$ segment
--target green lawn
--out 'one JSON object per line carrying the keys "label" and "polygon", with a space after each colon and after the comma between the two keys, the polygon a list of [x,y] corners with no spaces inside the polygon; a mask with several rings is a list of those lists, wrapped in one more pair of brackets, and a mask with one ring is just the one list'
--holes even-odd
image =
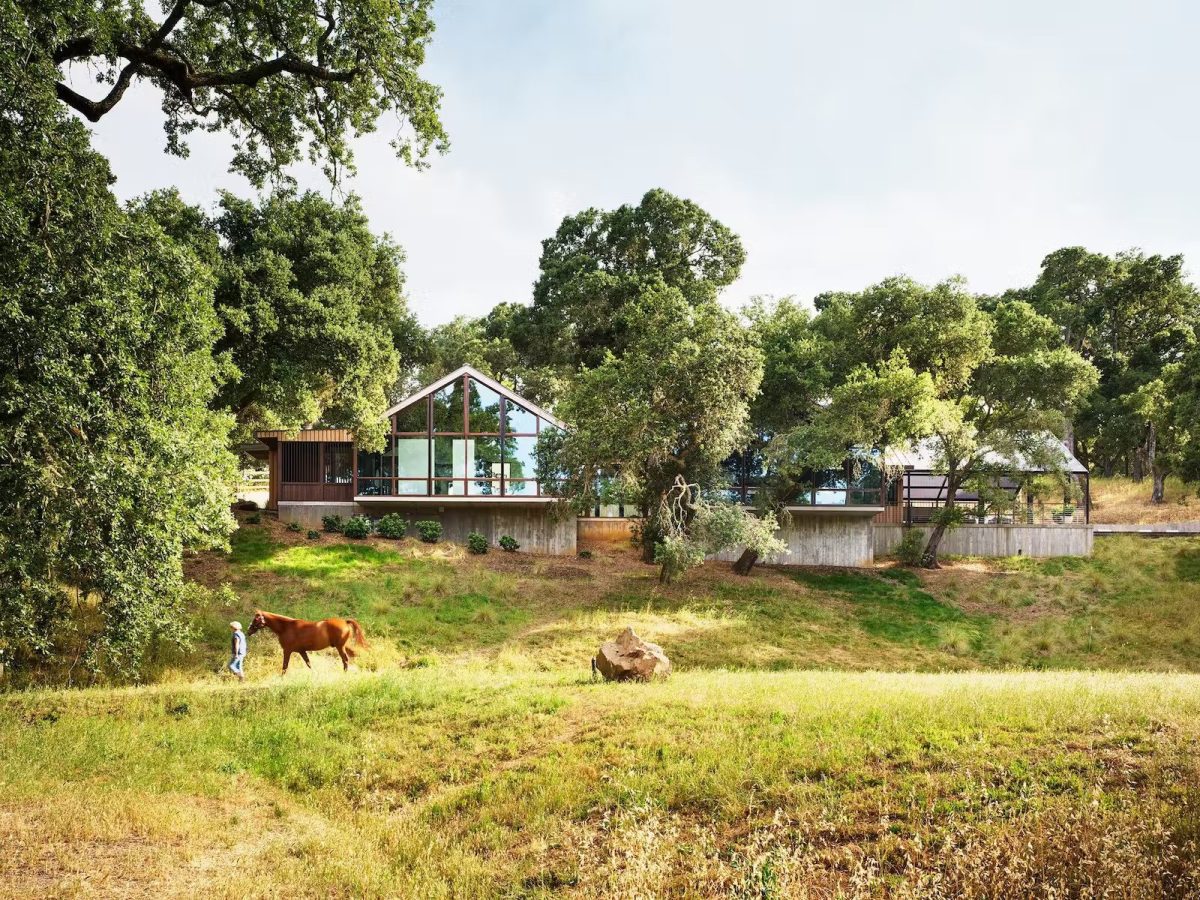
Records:
{"label": "green lawn", "polygon": [[[152,686],[0,694],[0,872],[7,894],[19,896],[344,896],[1125,897],[1200,897],[1200,674],[1200,539],[1103,539],[1093,560],[958,562],[942,571],[763,570],[746,579],[710,565],[663,589],[653,570],[620,553],[585,561],[493,553],[479,560],[455,547],[297,539],[272,523],[239,531],[231,556],[198,558],[191,571],[209,590],[194,649],[161,662]],[[255,606],[300,616],[354,615],[373,641],[348,676],[328,653],[280,678],[271,635],[253,637],[247,686],[221,678],[229,617],[248,619]],[[587,663],[597,644],[628,623],[665,646],[677,668],[669,683],[611,686],[590,681]]]}

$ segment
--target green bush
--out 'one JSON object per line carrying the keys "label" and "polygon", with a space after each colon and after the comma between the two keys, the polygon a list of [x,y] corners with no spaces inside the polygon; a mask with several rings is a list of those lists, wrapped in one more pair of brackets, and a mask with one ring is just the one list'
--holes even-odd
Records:
{"label": "green bush", "polygon": [[421,541],[428,543],[436,543],[441,539],[442,533],[442,527],[441,523],[435,520],[423,520],[415,523],[415,527]]}
{"label": "green bush", "polygon": [[467,548],[470,553],[475,554],[486,554],[488,550],[488,543],[486,538],[483,534],[476,532],[471,532],[467,538]]}
{"label": "green bush", "polygon": [[907,566],[917,566],[921,564],[926,541],[926,536],[923,530],[915,528],[910,528],[905,530],[903,538],[895,548],[893,553],[901,563]]}
{"label": "green bush", "polygon": [[590,559],[593,557],[593,553],[589,550],[585,550],[578,551],[578,558],[583,559]]}
{"label": "green bush", "polygon": [[319,540],[321,537],[321,533],[315,530],[310,529],[307,533],[308,540]]}
{"label": "green bush", "polygon": [[520,545],[518,541],[510,535],[503,535],[498,542],[500,548],[508,552],[514,552],[519,549]]}
{"label": "green bush", "polygon": [[295,521],[293,521],[287,524],[287,530],[291,532],[300,532],[302,529],[300,523]]}
{"label": "green bush", "polygon": [[246,524],[255,525],[261,524],[262,518],[261,513],[256,512],[253,514],[246,517],[244,521]]}
{"label": "green bush", "polygon": [[372,531],[371,521],[365,516],[354,516],[346,521],[343,527],[343,532],[347,537],[360,539],[368,537]]}
{"label": "green bush", "polygon": [[407,532],[407,522],[399,513],[390,513],[381,517],[377,522],[375,528],[377,534],[383,538],[392,539],[399,539],[404,538]]}
{"label": "green bush", "polygon": [[344,527],[344,522],[341,515],[333,514],[335,515],[326,515],[322,517],[322,522],[324,530],[331,533],[339,533],[343,531]]}

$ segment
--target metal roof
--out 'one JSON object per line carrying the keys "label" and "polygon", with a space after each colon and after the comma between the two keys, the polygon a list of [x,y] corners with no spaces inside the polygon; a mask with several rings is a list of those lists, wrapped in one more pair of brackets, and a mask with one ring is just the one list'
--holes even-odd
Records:
{"label": "metal roof", "polygon": [[[938,454],[935,443],[931,440],[926,440],[906,449],[890,448],[885,455],[887,465],[909,467],[918,472],[939,472],[936,462]],[[1088,470],[1066,447],[1059,439],[1050,433],[1042,435],[1047,452],[1056,450],[1062,454],[1065,470],[1071,474],[1087,474]],[[1002,467],[1011,465],[1014,471],[1027,472],[1041,472],[1046,470],[1041,466],[1029,465],[1020,454],[1012,456],[995,451],[987,451],[984,458],[990,464]]]}

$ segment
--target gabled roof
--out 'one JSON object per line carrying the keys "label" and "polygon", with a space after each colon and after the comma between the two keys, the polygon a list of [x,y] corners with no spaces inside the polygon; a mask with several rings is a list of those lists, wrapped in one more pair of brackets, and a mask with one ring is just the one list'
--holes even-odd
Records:
{"label": "gabled roof", "polygon": [[[932,441],[924,441],[908,448],[890,448],[885,456],[888,464],[909,467],[918,472],[936,472],[937,449]],[[1041,436],[1047,452],[1058,451],[1062,453],[1064,470],[1070,474],[1087,474],[1088,470],[1066,447],[1057,437],[1048,432]],[[1027,463],[1019,453],[1014,460],[994,451],[988,451],[985,456],[989,464],[1000,466],[1013,465],[1015,471],[1034,473],[1044,471],[1043,467]]]}
{"label": "gabled roof", "polygon": [[469,375],[502,396],[514,402],[560,429],[566,427],[560,420],[539,406],[524,398],[469,365],[464,365],[405,398],[387,410],[384,417],[389,417],[417,401],[440,390],[465,375]]}

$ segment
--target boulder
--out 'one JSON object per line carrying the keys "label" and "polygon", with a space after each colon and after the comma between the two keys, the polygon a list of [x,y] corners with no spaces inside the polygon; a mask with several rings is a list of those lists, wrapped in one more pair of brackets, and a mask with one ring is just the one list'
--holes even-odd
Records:
{"label": "boulder", "polygon": [[615,640],[605,642],[600,648],[593,664],[606,680],[613,681],[635,680],[649,681],[656,677],[664,678],[670,675],[671,663],[661,647],[642,639],[628,626]]}

